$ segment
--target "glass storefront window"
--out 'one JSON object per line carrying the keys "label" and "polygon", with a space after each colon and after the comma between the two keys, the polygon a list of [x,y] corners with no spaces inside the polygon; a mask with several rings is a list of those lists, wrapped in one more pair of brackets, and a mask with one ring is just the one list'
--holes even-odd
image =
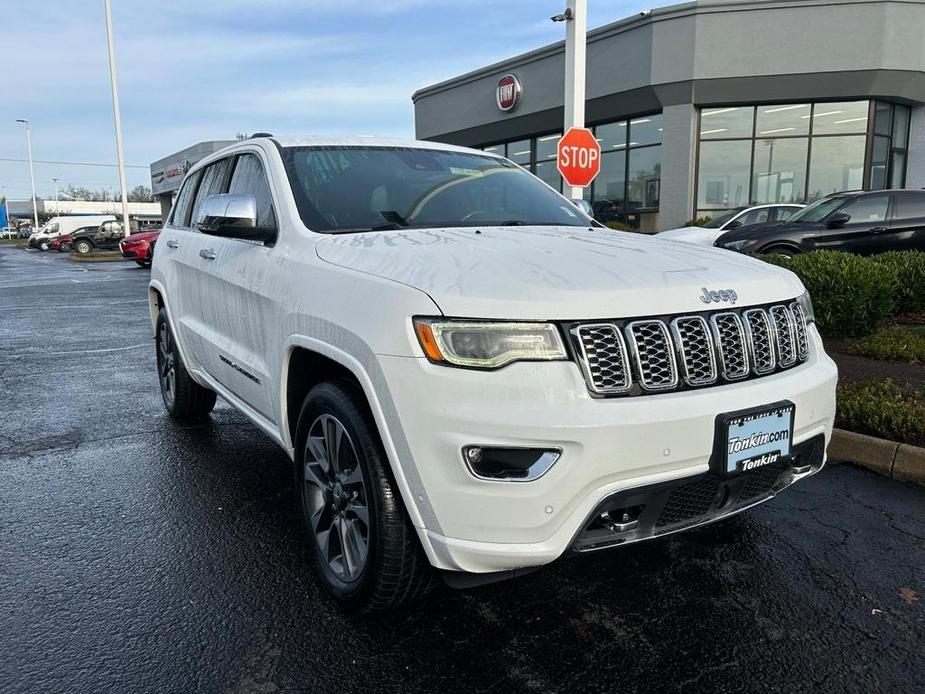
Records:
{"label": "glass storefront window", "polygon": [[868,101],[852,102],[820,103],[815,104],[812,118],[814,135],[833,134],[866,133],[867,129],[869,105]]}
{"label": "glass storefront window", "polygon": [[754,204],[787,203],[801,203],[805,198],[805,191],[808,138],[757,139],[755,145],[751,200]]}
{"label": "glass storefront window", "polygon": [[752,137],[753,133],[754,107],[750,106],[701,109],[700,135],[701,139]]}
{"label": "glass storefront window", "polygon": [[628,223],[645,232],[658,232],[658,216],[660,189],[661,145],[634,149],[630,149],[626,206]]}
{"label": "glass storefront window", "polygon": [[749,182],[751,171],[751,139],[741,141],[701,142],[698,172],[698,208],[729,208],[747,204],[749,193]]}
{"label": "glass storefront window", "polygon": [[891,188],[905,188],[906,166],[906,154],[903,152],[894,152],[892,161]]}
{"label": "glass storefront window", "polygon": [[896,105],[894,114],[892,131],[893,141],[893,147],[904,149],[907,145],[909,125],[909,116],[910,112],[907,106]]}
{"label": "glass storefront window", "polygon": [[757,106],[756,137],[774,137],[807,135],[809,131],[809,125],[811,108],[810,104],[785,105]]}
{"label": "glass storefront window", "polygon": [[598,140],[604,153],[614,150],[621,150],[626,148],[627,142],[627,121],[620,121],[618,122],[595,126],[595,136]]}
{"label": "glass storefront window", "polygon": [[626,152],[612,152],[602,155],[600,172],[594,181],[593,188],[592,206],[597,219],[602,222],[613,221],[624,223],[626,184]]}
{"label": "glass storefront window", "polygon": [[887,175],[890,153],[890,138],[877,135],[874,139],[872,154],[870,174],[870,189],[877,190],[886,188],[888,184]]}
{"label": "glass storefront window", "polygon": [[809,173],[808,200],[813,200],[837,192],[862,189],[863,185],[863,171],[865,154],[866,136],[854,136],[813,138]]}
{"label": "glass storefront window", "polygon": [[532,160],[531,140],[528,139],[507,143],[507,158],[514,162],[523,166],[528,166]]}
{"label": "glass storefront window", "polygon": [[661,113],[649,116],[643,117],[631,120],[629,124],[629,147],[641,145],[658,144],[662,142],[662,120]]}
{"label": "glass storefront window", "polygon": [[892,129],[892,104],[885,102],[877,102],[875,106],[874,131],[877,134],[889,136]]}
{"label": "glass storefront window", "polygon": [[551,159],[555,160],[557,156],[557,149],[558,143],[562,136],[560,132],[555,134],[538,137],[536,143],[536,157],[537,161],[542,161],[547,159]]}
{"label": "glass storefront window", "polygon": [[483,147],[483,151],[501,156],[505,156],[505,146],[502,144],[498,145]]}

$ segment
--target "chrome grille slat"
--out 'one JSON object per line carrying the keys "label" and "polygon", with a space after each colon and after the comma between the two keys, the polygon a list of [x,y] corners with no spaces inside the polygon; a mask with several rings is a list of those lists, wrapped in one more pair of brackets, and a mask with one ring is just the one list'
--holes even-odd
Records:
{"label": "chrome grille slat", "polygon": [[718,375],[715,351],[709,327],[705,319],[700,316],[684,316],[672,320],[671,327],[678,355],[678,360],[683,370],[684,380],[688,385],[697,386],[708,385],[716,382]]}
{"label": "chrome grille slat", "polygon": [[809,349],[809,344],[805,314],[803,308],[797,301],[790,305],[790,309],[794,319],[797,352],[798,360],[803,361],[808,357]]}
{"label": "chrome grille slat", "polygon": [[739,316],[732,312],[723,312],[712,315],[711,320],[717,349],[722,367],[723,377],[727,380],[739,380],[745,378],[749,375],[749,363],[744,330]]}
{"label": "chrome grille slat", "polygon": [[571,331],[578,339],[582,355],[582,363],[586,379],[594,392],[601,394],[618,394],[627,392],[632,386],[626,345],[620,332],[614,323],[598,323],[596,324],[584,324]]}
{"label": "chrome grille slat", "polygon": [[772,328],[770,319],[766,311],[762,309],[750,309],[743,312],[744,324],[747,335],[752,367],[755,374],[762,375],[774,371],[776,364],[775,349],[772,337]]}
{"label": "chrome grille slat", "polygon": [[627,326],[626,332],[641,387],[649,391],[658,391],[676,388],[679,383],[677,365],[670,335],[666,325],[660,320],[631,321]]}
{"label": "chrome grille slat", "polygon": [[619,319],[572,324],[569,329],[581,369],[590,391],[598,396],[635,395],[709,386],[769,375],[808,360],[810,347],[809,334],[804,312],[797,302],[646,319]]}
{"label": "chrome grille slat", "polygon": [[777,357],[780,367],[787,367],[793,365],[797,358],[797,351],[794,338],[794,324],[792,315],[789,309],[783,305],[771,306],[769,312],[776,335]]}

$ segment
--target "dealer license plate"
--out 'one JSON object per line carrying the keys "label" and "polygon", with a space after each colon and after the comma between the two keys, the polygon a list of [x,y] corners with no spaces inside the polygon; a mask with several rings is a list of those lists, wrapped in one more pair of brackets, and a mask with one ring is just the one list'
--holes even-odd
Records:
{"label": "dealer license plate", "polygon": [[715,459],[721,463],[721,471],[727,476],[753,471],[788,458],[791,452],[795,404],[788,402],[782,402],[750,410],[720,415],[717,420],[717,430],[718,438]]}

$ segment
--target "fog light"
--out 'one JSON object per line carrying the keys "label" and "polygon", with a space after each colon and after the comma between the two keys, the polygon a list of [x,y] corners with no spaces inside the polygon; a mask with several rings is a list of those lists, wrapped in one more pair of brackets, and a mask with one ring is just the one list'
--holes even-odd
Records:
{"label": "fog light", "polygon": [[557,449],[506,447],[491,447],[471,445],[463,448],[463,458],[469,470],[474,476],[484,480],[525,482],[537,479],[546,473],[558,460],[561,455],[561,450]]}

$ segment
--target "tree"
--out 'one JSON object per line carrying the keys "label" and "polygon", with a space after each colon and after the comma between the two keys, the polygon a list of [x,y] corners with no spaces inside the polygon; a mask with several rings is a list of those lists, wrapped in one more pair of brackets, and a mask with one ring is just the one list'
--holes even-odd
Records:
{"label": "tree", "polygon": [[138,185],[129,191],[126,199],[130,202],[152,202],[153,200],[151,190],[149,187],[142,185]]}

